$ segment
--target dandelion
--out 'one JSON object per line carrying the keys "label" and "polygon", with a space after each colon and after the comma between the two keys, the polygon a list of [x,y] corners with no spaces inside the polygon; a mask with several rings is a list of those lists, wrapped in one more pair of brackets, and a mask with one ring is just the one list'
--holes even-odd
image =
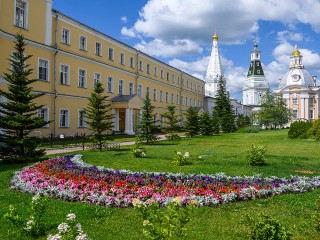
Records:
{"label": "dandelion", "polygon": [[61,223],[57,228],[60,234],[61,233],[66,233],[70,230],[70,226],[66,223]]}
{"label": "dandelion", "polygon": [[146,226],[150,223],[149,220],[144,220],[143,222],[143,226]]}

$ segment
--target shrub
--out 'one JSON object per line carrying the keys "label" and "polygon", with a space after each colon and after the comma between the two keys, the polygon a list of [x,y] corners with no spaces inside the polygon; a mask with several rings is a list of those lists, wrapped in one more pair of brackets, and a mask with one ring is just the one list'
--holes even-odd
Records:
{"label": "shrub", "polygon": [[147,156],[146,151],[145,149],[140,147],[141,143],[138,141],[137,140],[132,150],[132,154],[134,158],[146,158]]}
{"label": "shrub", "polygon": [[292,233],[283,226],[280,222],[280,221],[268,215],[261,215],[259,219],[256,221],[254,226],[250,235],[250,239],[255,240],[267,240],[271,239],[276,240],[287,240],[291,239]]}
{"label": "shrub", "polygon": [[187,165],[191,163],[187,161],[190,157],[190,156],[189,152],[185,152],[185,153],[183,156],[181,152],[179,152],[175,151],[175,153],[173,157],[173,161],[172,162],[177,165],[180,166]]}
{"label": "shrub", "polygon": [[294,139],[295,138],[308,138],[308,134],[307,133],[311,126],[311,122],[309,121],[298,121],[291,123],[288,133],[288,138]]}
{"label": "shrub", "polygon": [[251,126],[249,127],[243,127],[238,129],[237,132],[240,133],[257,133],[262,130],[258,127]]}
{"label": "shrub", "polygon": [[249,165],[256,166],[260,166],[265,164],[265,156],[266,148],[267,147],[259,145],[257,148],[253,143],[251,147],[251,148],[248,152],[246,156],[246,160],[247,160]]}
{"label": "shrub", "polygon": [[316,202],[317,211],[316,212],[313,216],[314,221],[315,225],[315,229],[320,232],[320,197]]}
{"label": "shrub", "polygon": [[318,119],[313,121],[312,120],[312,125],[308,132],[308,133],[311,139],[312,138],[316,140],[320,140],[320,119]]}
{"label": "shrub", "polygon": [[4,214],[4,218],[9,220],[10,221],[16,226],[20,229],[18,230],[34,237],[44,234],[45,230],[44,226],[41,221],[42,217],[45,212],[47,206],[48,196],[42,197],[38,194],[33,197],[28,209],[29,215],[30,216],[25,219],[23,219],[18,215],[17,211],[14,206],[10,205],[9,207],[9,211]]}
{"label": "shrub", "polygon": [[193,207],[197,205],[196,199],[194,200],[188,205],[182,208],[182,197],[179,196],[174,198],[166,207],[160,207],[158,203],[152,203],[148,205],[143,204],[139,199],[133,199],[133,203],[134,207],[140,214],[143,220],[143,233],[146,239],[184,239],[187,235],[187,230],[186,225],[190,220],[190,213]]}

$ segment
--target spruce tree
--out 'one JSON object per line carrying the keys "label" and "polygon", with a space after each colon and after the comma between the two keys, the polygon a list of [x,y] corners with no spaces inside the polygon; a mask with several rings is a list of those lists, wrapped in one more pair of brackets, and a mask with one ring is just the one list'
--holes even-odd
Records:
{"label": "spruce tree", "polygon": [[192,137],[196,136],[199,132],[199,118],[197,114],[197,111],[195,107],[189,107],[186,114],[185,114],[187,119],[186,120],[184,127],[187,132],[187,136]]}
{"label": "spruce tree", "polygon": [[111,105],[106,103],[109,96],[103,95],[104,89],[101,82],[97,82],[89,100],[88,106],[85,110],[86,123],[88,124],[88,128],[94,133],[93,138],[94,142],[98,147],[100,151],[102,151],[102,147],[107,135],[106,131],[111,129],[113,125],[112,120],[113,115],[111,113]]}
{"label": "spruce tree", "polygon": [[213,111],[211,117],[212,127],[213,133],[218,134],[220,133],[220,120],[219,115],[217,111]]}
{"label": "spruce tree", "polygon": [[177,133],[177,132],[179,128],[180,119],[175,113],[175,108],[176,106],[171,105],[167,107],[168,111],[169,112],[164,113],[163,116],[165,118],[165,122],[166,126],[164,128],[165,133],[167,133],[170,140],[174,140],[174,139],[178,138]]}
{"label": "spruce tree", "polygon": [[36,160],[44,155],[44,150],[37,149],[39,142],[37,138],[29,136],[31,132],[48,124],[49,122],[42,118],[36,116],[37,110],[43,107],[43,105],[38,105],[32,101],[45,94],[35,94],[32,90],[31,84],[37,81],[37,79],[28,79],[33,72],[33,69],[28,68],[31,66],[26,61],[32,57],[32,55],[26,55],[25,48],[26,46],[24,37],[20,34],[15,35],[14,49],[15,50],[9,60],[11,64],[11,69],[8,69],[8,73],[4,73],[4,78],[8,83],[8,90],[6,91],[0,89],[0,95],[5,97],[8,101],[0,103],[0,129],[3,129],[0,133],[0,140],[3,144],[0,150],[0,159],[7,161],[13,161]]}
{"label": "spruce tree", "polygon": [[200,131],[202,135],[208,136],[213,134],[213,126],[212,119],[207,111],[203,113],[202,113],[199,119],[199,123]]}
{"label": "spruce tree", "polygon": [[216,115],[219,119],[220,129],[224,132],[230,132],[234,131],[235,128],[234,123],[235,119],[233,105],[232,107],[231,101],[228,94],[226,90],[225,82],[222,76],[220,76],[218,84],[218,89],[216,97],[216,103],[215,101],[214,111]]}
{"label": "spruce tree", "polygon": [[153,114],[154,107],[151,103],[151,100],[149,96],[149,92],[147,92],[146,97],[143,101],[144,101],[144,104],[142,108],[142,114],[139,119],[137,127],[139,132],[138,137],[139,138],[139,142],[145,142],[148,144],[156,141],[158,139],[155,135],[156,127],[154,119],[155,114]]}

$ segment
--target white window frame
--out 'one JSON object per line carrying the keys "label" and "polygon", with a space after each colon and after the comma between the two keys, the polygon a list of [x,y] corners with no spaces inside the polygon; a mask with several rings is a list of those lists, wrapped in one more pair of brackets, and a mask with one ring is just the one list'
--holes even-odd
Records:
{"label": "white window frame", "polygon": [[[60,85],[70,85],[70,66],[65,64],[60,64],[60,77],[59,81]],[[66,77],[62,83],[61,78],[61,74],[63,74],[61,73],[66,74]],[[67,72],[62,72],[62,67],[67,67]],[[65,78],[65,75],[64,76]]]}
{"label": "white window frame", "polygon": [[[70,29],[66,28],[67,27],[62,27],[61,40],[61,42],[65,44],[70,45],[71,34]],[[67,33],[67,39],[65,39],[65,34],[63,33]]]}
{"label": "white window frame", "polygon": [[174,104],[174,93],[171,93],[171,104]]}
{"label": "white window frame", "polygon": [[83,35],[80,35],[79,40],[79,49],[83,51],[87,51],[87,37]]}
{"label": "white window frame", "polygon": [[313,109],[309,109],[309,119],[314,119],[314,110]]}
{"label": "white window frame", "polygon": [[[38,58],[38,79],[45,82],[49,82],[50,81],[49,76],[50,78],[50,63],[48,59],[40,58]],[[45,80],[40,78],[40,62],[43,61],[47,63],[46,78]]]}
{"label": "white window frame", "polygon": [[119,61],[121,65],[125,65],[125,54],[122,52],[120,52],[120,61]]}
{"label": "white window frame", "polygon": [[81,115],[85,113],[84,109],[78,109],[78,128],[86,128],[87,126],[86,119],[85,115]]}
{"label": "white window frame", "polygon": [[[87,73],[86,69],[80,68],[78,68],[78,87],[81,88],[86,88],[87,86]],[[82,72],[85,74],[80,76],[80,72]]]}
{"label": "white window frame", "polygon": [[169,81],[169,77],[170,73],[168,72],[167,71],[166,80]]}
{"label": "white window frame", "polygon": [[114,49],[112,47],[108,47],[108,59],[112,61],[114,61]]}
{"label": "white window frame", "polygon": [[113,93],[114,91],[114,87],[113,89],[114,84],[114,80],[113,76],[108,76],[107,79],[107,92],[109,93]]}
{"label": "white window frame", "polygon": [[139,71],[143,71],[143,61],[141,59],[139,62]]}
{"label": "white window frame", "polygon": [[147,64],[147,74],[150,74],[150,64]]}
{"label": "white window frame", "polygon": [[[15,0],[14,3],[14,26],[25,29],[28,29],[28,1],[26,0]],[[22,19],[23,17],[23,21],[20,20],[22,16],[18,16],[17,13],[17,3],[20,2],[21,2],[25,4],[24,13]],[[18,22],[17,23],[18,18],[19,20]],[[22,22],[22,27],[21,25]]]}
{"label": "white window frame", "polygon": [[[37,117],[42,118],[46,121],[49,121],[49,108],[44,106],[44,107],[41,108],[37,110]],[[49,126],[49,124],[46,124],[46,125],[41,128],[48,128]],[[42,111],[41,113],[41,111],[45,110],[45,111],[44,115]]]}
{"label": "white window frame", "polygon": [[118,94],[120,95],[124,95],[124,80],[120,79],[118,83]]}
{"label": "white window frame", "polygon": [[163,92],[164,91],[160,90],[160,102],[163,102]]}
{"label": "white window frame", "polygon": [[312,97],[310,97],[308,101],[309,106],[310,105],[314,105],[314,98]]}
{"label": "white window frame", "polygon": [[138,86],[137,92],[138,96],[142,97],[142,86],[140,83]]}
{"label": "white window frame", "polygon": [[95,54],[98,56],[102,56],[102,44],[99,42],[95,42]]}
{"label": "white window frame", "polygon": [[134,83],[133,82],[129,82],[129,95],[135,94],[134,93]]}
{"label": "white window frame", "polygon": [[93,77],[93,85],[94,83],[93,87],[94,86],[99,82],[101,82],[101,74],[97,72],[94,72]]}
{"label": "white window frame", "polygon": [[154,76],[157,77],[157,67],[155,65],[154,70]]}
{"label": "white window frame", "polygon": [[175,83],[175,77],[173,73],[172,76],[172,83]]}
{"label": "white window frame", "polygon": [[187,107],[188,105],[188,97],[186,95],[185,99],[185,103]]}
{"label": "white window frame", "polygon": [[131,56],[130,59],[130,67],[133,68],[134,68],[134,57]]}
{"label": "white window frame", "polygon": [[293,97],[292,99],[292,103],[293,105],[297,105],[298,103],[298,98],[297,97]]}
{"label": "white window frame", "polygon": [[162,80],[164,77],[163,73],[165,72],[162,70],[160,72],[160,76]]}
{"label": "white window frame", "polygon": [[[59,127],[62,128],[69,128],[70,126],[70,110],[66,108],[61,108],[59,111]],[[62,111],[66,111],[65,125],[62,124]]]}
{"label": "white window frame", "polygon": [[298,110],[297,109],[293,109],[292,112],[292,117],[295,119],[299,118],[298,117]]}

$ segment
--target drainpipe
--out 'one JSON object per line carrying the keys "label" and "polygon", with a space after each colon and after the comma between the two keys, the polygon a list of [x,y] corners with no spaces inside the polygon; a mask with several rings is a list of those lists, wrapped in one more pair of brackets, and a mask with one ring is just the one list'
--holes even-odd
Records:
{"label": "drainpipe", "polygon": [[57,69],[56,71],[57,63],[57,55],[59,50],[58,47],[58,43],[57,39],[58,35],[58,12],[56,12],[55,32],[55,42],[54,47],[55,45],[54,62],[54,90],[53,109],[54,107],[53,111],[54,125],[53,131],[54,137],[56,134],[56,123],[57,125],[56,116],[56,104],[57,92],[56,88],[57,74]]}
{"label": "drainpipe", "polygon": [[[179,101],[179,106],[180,116],[182,116],[182,102],[181,104],[182,100],[181,102],[182,98],[181,100],[182,92],[182,84],[184,80],[183,81],[183,76],[184,72],[182,71],[181,71],[181,77],[180,86]],[[180,125],[182,124],[180,121]]]}

